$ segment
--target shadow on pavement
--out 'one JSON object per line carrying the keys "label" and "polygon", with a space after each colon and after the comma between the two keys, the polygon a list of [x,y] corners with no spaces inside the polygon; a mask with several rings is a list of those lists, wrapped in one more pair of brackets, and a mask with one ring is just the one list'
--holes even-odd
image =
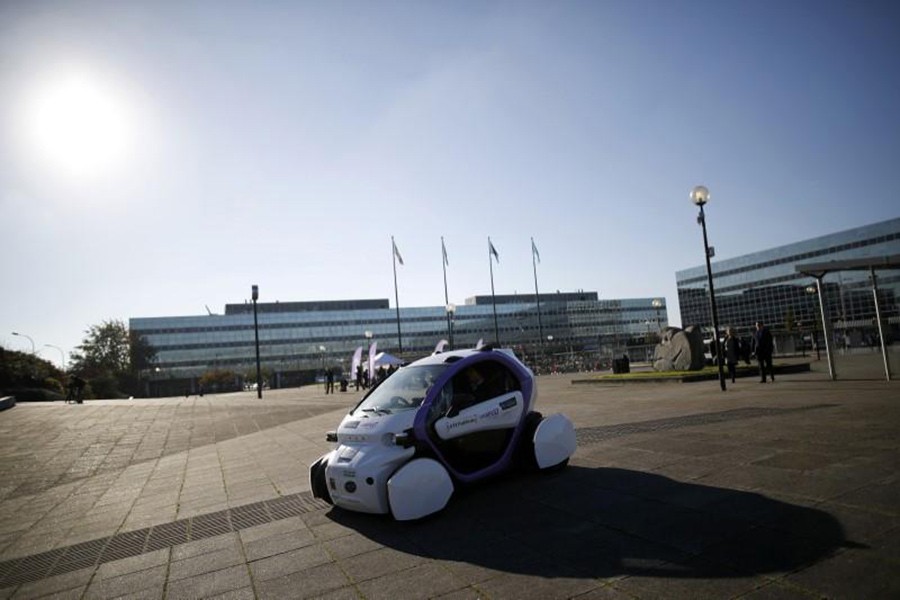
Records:
{"label": "shadow on pavement", "polygon": [[508,478],[456,494],[445,511],[416,523],[397,523],[389,518],[332,509],[327,516],[385,547],[419,556],[497,571],[553,577],[608,577],[637,574],[684,578],[723,578],[791,571],[816,562],[846,544],[843,528],[833,516],[822,511],[771,499],[759,494],[677,481],[660,475],[623,469],[571,467],[558,474]]}

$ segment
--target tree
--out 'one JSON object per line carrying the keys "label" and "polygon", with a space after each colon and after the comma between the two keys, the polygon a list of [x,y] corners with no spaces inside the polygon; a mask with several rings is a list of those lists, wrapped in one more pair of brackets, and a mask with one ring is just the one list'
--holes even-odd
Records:
{"label": "tree", "polygon": [[130,340],[127,328],[121,320],[109,320],[97,325],[93,325],[85,332],[86,336],[72,356],[72,370],[80,375],[91,377],[101,374],[117,374],[129,371],[129,354]]}
{"label": "tree", "polygon": [[133,331],[129,331],[129,359],[132,372],[139,373],[144,370],[151,368],[156,359],[157,354],[155,349],[144,337]]}
{"label": "tree", "polygon": [[89,381],[96,395],[102,397],[119,397],[125,392],[140,393],[139,376],[141,371],[149,368],[155,360],[156,351],[143,337],[129,331],[122,320],[109,320],[97,325],[92,326],[85,332],[86,336],[72,357],[71,372]]}
{"label": "tree", "polygon": [[62,398],[63,389],[64,373],[49,361],[40,358],[32,354],[10,350],[0,347],[0,396],[15,395],[20,401],[33,400],[57,400]]}

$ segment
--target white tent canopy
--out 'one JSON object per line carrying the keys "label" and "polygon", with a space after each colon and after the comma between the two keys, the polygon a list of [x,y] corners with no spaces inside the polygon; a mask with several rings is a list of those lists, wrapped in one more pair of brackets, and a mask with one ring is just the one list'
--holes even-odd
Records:
{"label": "white tent canopy", "polygon": [[376,367],[383,366],[392,366],[390,365],[400,366],[404,364],[404,361],[388,353],[384,352],[378,352],[374,358],[374,362]]}

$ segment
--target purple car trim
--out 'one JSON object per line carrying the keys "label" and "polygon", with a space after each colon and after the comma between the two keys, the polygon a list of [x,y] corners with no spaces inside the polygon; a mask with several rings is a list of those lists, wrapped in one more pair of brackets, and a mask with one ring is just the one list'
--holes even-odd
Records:
{"label": "purple car trim", "polygon": [[[498,351],[485,351],[462,358],[451,364],[447,370],[437,379],[421,405],[416,415],[413,428],[417,440],[424,441],[440,460],[454,478],[462,482],[470,483],[497,474],[509,468],[523,428],[526,415],[532,410],[531,403],[533,391],[533,379],[526,369],[517,361]],[[512,371],[519,381],[524,401],[524,409],[523,416],[515,427],[511,441],[498,461],[480,470],[468,474],[459,472],[452,467],[434,443],[427,429],[426,420],[430,407],[448,381],[466,367],[485,361],[495,361],[501,363]]]}

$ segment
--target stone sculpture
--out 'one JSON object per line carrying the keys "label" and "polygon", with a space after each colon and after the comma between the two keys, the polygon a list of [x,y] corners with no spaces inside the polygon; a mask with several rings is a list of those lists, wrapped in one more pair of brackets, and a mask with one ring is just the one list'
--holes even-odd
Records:
{"label": "stone sculpture", "polygon": [[655,347],[653,365],[656,371],[690,371],[702,369],[705,363],[704,353],[705,349],[701,329],[696,326],[690,326],[682,330],[676,327],[668,327],[662,334],[660,343]]}

